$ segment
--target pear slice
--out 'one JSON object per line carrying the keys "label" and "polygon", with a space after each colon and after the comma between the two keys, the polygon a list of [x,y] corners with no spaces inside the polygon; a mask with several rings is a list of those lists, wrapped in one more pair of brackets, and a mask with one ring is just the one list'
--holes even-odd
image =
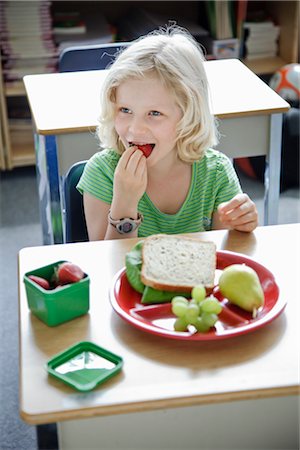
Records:
{"label": "pear slice", "polygon": [[222,295],[228,299],[232,303],[247,311],[252,312],[255,317],[256,312],[259,307],[263,306],[264,302],[264,293],[258,276],[255,270],[245,264],[233,264],[224,269],[219,279],[219,289]]}

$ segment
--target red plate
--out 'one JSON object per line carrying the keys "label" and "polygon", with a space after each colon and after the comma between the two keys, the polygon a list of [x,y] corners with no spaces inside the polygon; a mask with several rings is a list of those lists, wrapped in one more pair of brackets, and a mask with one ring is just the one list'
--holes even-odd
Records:
{"label": "red plate", "polygon": [[257,273],[263,288],[265,298],[265,302],[263,307],[259,309],[257,316],[254,319],[251,314],[234,305],[229,304],[226,298],[222,296],[218,289],[218,284],[214,289],[214,294],[223,305],[223,309],[215,326],[209,332],[205,333],[196,332],[192,326],[187,332],[176,332],[173,328],[175,317],[172,313],[170,303],[150,305],[145,305],[141,304],[141,294],[134,290],[129,283],[126,276],[125,268],[119,271],[114,278],[110,294],[110,301],[115,311],[125,320],[136,327],[147,332],[157,335],[174,339],[199,341],[204,340],[215,340],[229,338],[250,332],[263,326],[275,319],[283,310],[286,304],[285,300],[279,297],[279,289],[271,272],[262,265],[252,259],[241,254],[227,251],[217,251],[217,275],[226,267],[233,264],[244,263],[254,269]]}

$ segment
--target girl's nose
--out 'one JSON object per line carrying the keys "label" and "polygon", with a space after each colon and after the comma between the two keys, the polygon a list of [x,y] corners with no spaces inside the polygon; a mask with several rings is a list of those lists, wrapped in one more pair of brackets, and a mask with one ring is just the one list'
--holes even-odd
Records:
{"label": "girl's nose", "polygon": [[132,136],[134,139],[132,140],[138,140],[138,138],[143,136],[145,133],[147,128],[146,125],[145,121],[143,118],[135,116],[133,116],[130,122],[129,127],[129,131]]}

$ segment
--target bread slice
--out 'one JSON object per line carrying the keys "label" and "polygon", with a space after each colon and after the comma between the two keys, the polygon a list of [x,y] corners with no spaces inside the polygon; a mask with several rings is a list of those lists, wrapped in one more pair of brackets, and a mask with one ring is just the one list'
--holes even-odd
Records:
{"label": "bread slice", "polygon": [[189,292],[196,285],[201,283],[207,288],[213,288],[216,266],[216,244],[210,241],[203,241],[195,237],[191,237],[182,235],[169,235],[159,234],[148,237],[144,241],[142,252],[142,259],[141,280],[145,285],[157,289],[178,292]]}

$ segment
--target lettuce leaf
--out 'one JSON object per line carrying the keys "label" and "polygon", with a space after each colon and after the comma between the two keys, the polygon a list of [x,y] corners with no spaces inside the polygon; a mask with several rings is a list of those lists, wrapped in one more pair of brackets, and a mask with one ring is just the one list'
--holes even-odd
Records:
{"label": "lettuce leaf", "polygon": [[190,298],[190,293],[179,293],[168,291],[158,290],[148,286],[145,286],[141,301],[142,304],[146,304],[165,303],[170,302],[173,298],[174,297],[178,295]]}
{"label": "lettuce leaf", "polygon": [[141,278],[142,254],[142,249],[143,241],[139,241],[126,255],[125,260],[126,274],[128,281],[133,288],[138,292],[142,294],[144,291],[145,285],[142,283]]}

